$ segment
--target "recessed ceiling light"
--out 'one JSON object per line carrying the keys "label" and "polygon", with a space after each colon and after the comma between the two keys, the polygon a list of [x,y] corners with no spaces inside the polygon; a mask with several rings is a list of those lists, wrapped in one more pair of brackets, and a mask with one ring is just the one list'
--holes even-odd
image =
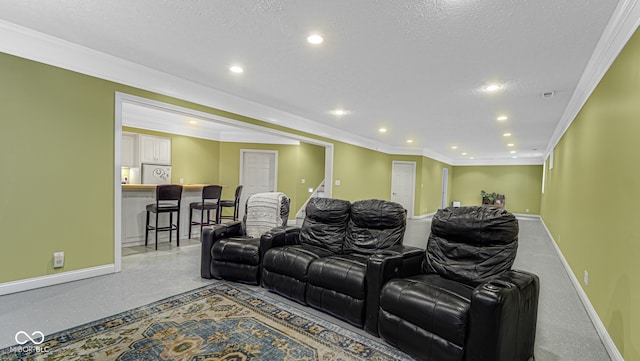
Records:
{"label": "recessed ceiling light", "polygon": [[238,65],[234,65],[229,68],[229,69],[231,72],[239,74],[239,73],[243,73],[243,71],[244,71],[242,67]]}
{"label": "recessed ceiling light", "polygon": [[515,145],[512,143],[507,144],[508,147],[512,147]]}
{"label": "recessed ceiling light", "polygon": [[413,143],[413,140],[411,139],[409,139],[405,142],[409,143]]}
{"label": "recessed ceiling light", "polygon": [[491,83],[484,86],[483,89],[486,92],[495,92],[502,89],[503,87],[503,85],[495,83]]}
{"label": "recessed ceiling light", "polygon": [[336,109],[331,111],[331,114],[338,116],[342,116],[348,114],[349,112],[349,111],[342,109]]}
{"label": "recessed ceiling light", "polygon": [[463,152],[462,155],[465,156],[469,153],[466,152]]}
{"label": "recessed ceiling light", "polygon": [[516,152],[517,151],[513,150],[509,152],[512,154],[515,154]]}
{"label": "recessed ceiling light", "polygon": [[468,158],[472,160],[476,158],[472,156],[473,157]]}
{"label": "recessed ceiling light", "polygon": [[190,120],[189,123],[194,125],[198,123],[197,122],[196,120]]}
{"label": "recessed ceiling light", "polygon": [[451,149],[455,149],[454,150],[458,148],[457,146],[452,146]]}
{"label": "recessed ceiling light", "polygon": [[505,137],[509,137],[513,134],[509,133],[504,133],[503,136]]}
{"label": "recessed ceiling light", "polygon": [[499,121],[505,121],[509,118],[505,115],[500,115],[502,116],[498,116],[497,119]]}
{"label": "recessed ceiling light", "polygon": [[387,129],[385,128],[379,128],[379,132],[382,133],[388,132],[387,131]]}
{"label": "recessed ceiling light", "polygon": [[317,34],[313,34],[307,37],[307,41],[311,44],[316,45],[323,43],[324,40],[323,37]]}

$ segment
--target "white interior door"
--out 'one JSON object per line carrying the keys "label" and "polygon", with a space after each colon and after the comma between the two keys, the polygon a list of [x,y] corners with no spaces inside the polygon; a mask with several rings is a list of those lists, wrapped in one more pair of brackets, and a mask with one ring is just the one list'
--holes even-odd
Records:
{"label": "white interior door", "polygon": [[442,202],[441,206],[442,208],[446,208],[448,203],[447,201],[448,185],[448,168],[443,168],[442,181]]}
{"label": "white interior door", "polygon": [[391,201],[401,204],[407,211],[407,215],[409,218],[413,217],[415,186],[416,166],[415,162],[411,162],[393,161],[392,168]]}
{"label": "white interior door", "polygon": [[277,151],[245,150],[241,150],[241,163],[240,167],[241,171],[240,181],[243,186],[243,190],[240,201],[240,218],[244,215],[246,201],[252,194],[276,191],[277,187]]}

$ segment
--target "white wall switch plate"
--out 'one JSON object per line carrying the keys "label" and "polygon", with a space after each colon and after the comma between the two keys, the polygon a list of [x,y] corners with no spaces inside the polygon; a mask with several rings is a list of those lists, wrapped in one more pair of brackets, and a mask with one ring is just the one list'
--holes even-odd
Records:
{"label": "white wall switch plate", "polygon": [[54,255],[54,268],[60,268],[64,266],[64,252],[55,252]]}
{"label": "white wall switch plate", "polygon": [[589,275],[587,271],[585,269],[584,274],[584,282],[585,286],[587,286],[589,281]]}

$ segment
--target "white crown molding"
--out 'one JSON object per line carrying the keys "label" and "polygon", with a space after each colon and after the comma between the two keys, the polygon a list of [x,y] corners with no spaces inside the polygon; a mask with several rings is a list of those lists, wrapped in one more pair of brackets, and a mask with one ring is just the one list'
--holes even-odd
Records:
{"label": "white crown molding", "polygon": [[256,119],[335,140],[371,149],[386,148],[384,144],[335,128],[323,125],[310,119],[305,118],[242,98],[171,75],[48,35],[0,19],[0,51],[17,56],[103,79],[169,96]]}
{"label": "white crown molding", "polygon": [[587,65],[552,137],[545,151],[545,160],[558,143],[603,77],[640,24],[640,7],[637,0],[621,0],[612,15]]}
{"label": "white crown molding", "polygon": [[510,166],[521,165],[541,165],[545,162],[539,158],[518,158],[514,159],[489,159],[467,160],[463,160],[455,161],[450,165],[457,166],[499,166],[506,165],[504,166],[512,165]]}
{"label": "white crown molding", "polygon": [[[0,51],[17,56],[103,79],[208,106],[214,108],[249,117],[334,140],[389,154],[420,155],[451,165],[456,165],[454,160],[425,148],[394,147],[305,118],[230,94],[131,62],[36,31],[0,19]],[[505,160],[499,164],[523,164],[522,160],[517,161]],[[488,165],[476,159],[474,165]],[[175,131],[177,134],[190,135],[189,133]],[[171,129],[154,129],[176,131]]]}

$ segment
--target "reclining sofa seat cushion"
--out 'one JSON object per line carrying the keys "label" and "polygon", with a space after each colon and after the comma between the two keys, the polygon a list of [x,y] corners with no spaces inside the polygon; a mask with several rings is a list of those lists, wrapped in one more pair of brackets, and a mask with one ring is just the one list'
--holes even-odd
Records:
{"label": "reclining sofa seat cushion", "polygon": [[351,207],[342,253],[321,258],[313,261],[309,267],[306,294],[306,302],[313,307],[325,311],[358,327],[363,327],[365,320],[365,309],[367,294],[367,284],[366,280],[368,257],[377,252],[402,243],[406,224],[406,210],[398,203],[374,199],[354,202]]}
{"label": "reclining sofa seat cushion", "polygon": [[342,251],[351,203],[343,200],[328,198],[311,198],[305,209],[306,215],[300,230],[298,244],[270,249],[265,253],[262,263],[262,286],[277,293],[306,305],[305,297],[309,264],[316,260]]}
{"label": "reclining sofa seat cushion", "polygon": [[[512,355],[533,355],[533,344],[526,346],[514,346],[521,341],[509,339],[507,348],[521,348],[505,358],[498,358],[492,348],[501,348],[493,334],[512,334],[508,337],[534,338],[537,303],[538,281],[535,275],[510,270],[516,256],[518,235],[518,222],[512,214],[502,209],[489,207],[442,208],[434,216],[421,274],[387,282],[381,291],[378,329],[380,336],[393,345],[419,359],[449,361],[474,360],[526,360],[529,356],[516,357]],[[503,287],[511,288],[510,292],[520,293],[505,303],[504,309],[513,314],[505,320],[498,317],[491,323],[484,319],[493,317],[492,313],[477,311],[485,306],[503,310],[498,301],[489,299],[496,296],[492,287]],[[491,350],[484,354],[476,354],[478,349]],[[501,331],[501,323],[507,324],[505,333]]]}
{"label": "reclining sofa seat cushion", "polygon": [[[223,229],[220,237],[216,237],[210,248],[210,275],[214,278],[241,282],[255,285],[259,284],[260,268],[260,236],[273,228],[286,226],[289,213],[290,200],[283,192],[266,192],[252,195],[246,202],[245,215],[242,222],[232,222],[225,225],[215,225]],[[208,230],[210,236],[215,233]],[[203,230],[203,240],[206,234]],[[203,247],[208,243],[203,241]]]}

